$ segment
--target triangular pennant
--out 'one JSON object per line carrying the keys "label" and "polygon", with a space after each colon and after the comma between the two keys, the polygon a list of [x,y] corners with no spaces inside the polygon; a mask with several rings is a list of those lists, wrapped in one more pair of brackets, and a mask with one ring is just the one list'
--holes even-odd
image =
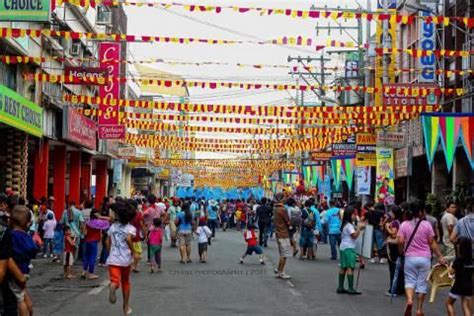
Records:
{"label": "triangular pennant", "polygon": [[312,178],[311,185],[314,187],[316,187],[318,183],[319,177],[319,175],[318,166],[312,166],[311,168]]}
{"label": "triangular pennant", "polygon": [[460,135],[463,145],[464,148],[472,169],[474,169],[474,158],[473,154],[474,142],[474,116],[469,116],[471,117],[461,117],[460,120],[460,126],[461,124],[460,131]]}
{"label": "triangular pennant", "polygon": [[453,164],[454,158],[459,136],[460,120],[456,117],[451,117],[440,117],[439,126],[440,124],[440,134],[441,142],[447,165],[448,171],[451,171]]}
{"label": "triangular pennant", "polygon": [[331,160],[331,166],[334,182],[334,186],[335,190],[339,190],[340,186],[341,176],[341,169],[342,163],[340,159],[335,159]]}
{"label": "triangular pennant", "polygon": [[422,122],[424,138],[425,142],[425,148],[429,166],[431,168],[434,158],[438,143],[439,137],[439,117],[430,116],[422,116]]}
{"label": "triangular pennant", "polygon": [[346,159],[342,161],[343,165],[343,171],[345,175],[347,184],[350,191],[351,189],[352,191],[353,179],[354,170],[355,162],[355,158],[349,158],[351,159]]}

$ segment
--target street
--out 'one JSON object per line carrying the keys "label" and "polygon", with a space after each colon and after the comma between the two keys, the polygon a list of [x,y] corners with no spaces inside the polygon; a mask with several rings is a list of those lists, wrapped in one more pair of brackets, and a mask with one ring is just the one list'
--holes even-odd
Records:
{"label": "street", "polygon": [[[219,231],[209,250],[209,260],[206,265],[198,262],[196,241],[193,241],[193,263],[184,265],[179,263],[178,250],[170,248],[168,244],[164,247],[162,273],[150,274],[145,263],[141,264],[141,272],[132,275],[132,295],[131,299],[132,315],[221,315],[348,315],[401,315],[404,305],[404,297],[394,298],[393,303],[389,305],[389,298],[384,296],[388,281],[388,268],[386,264],[366,264],[366,269],[361,272],[359,289],[364,293],[360,296],[339,295],[335,292],[337,280],[337,264],[329,259],[329,245],[319,245],[317,260],[313,262],[290,258],[287,265],[287,273],[293,277],[288,282],[274,277],[273,269],[278,259],[275,239],[271,240],[268,248],[265,247],[266,265],[260,265],[256,256],[247,257],[243,265],[239,264],[239,259],[246,246],[240,234],[234,231]],[[111,305],[108,301],[108,280],[106,268],[96,267],[101,279],[92,281],[80,280],[65,280],[61,278],[62,266],[39,259],[34,261],[35,267],[32,271],[32,277],[29,287],[32,297],[36,315],[93,315],[99,313],[103,315],[121,315],[121,295],[118,295],[117,305]],[[435,304],[426,303],[426,315],[445,315],[443,302],[448,290],[442,290],[438,294]],[[79,272],[80,268],[77,264],[74,272]]]}

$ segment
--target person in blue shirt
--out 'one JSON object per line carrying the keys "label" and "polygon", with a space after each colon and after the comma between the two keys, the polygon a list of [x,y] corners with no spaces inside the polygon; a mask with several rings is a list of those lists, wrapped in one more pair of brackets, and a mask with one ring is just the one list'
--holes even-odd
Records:
{"label": "person in blue shirt", "polygon": [[215,238],[215,235],[218,222],[218,203],[214,200],[210,200],[207,208],[208,222],[208,227],[211,229],[212,233],[212,238]]}
{"label": "person in blue shirt", "polygon": [[341,233],[340,226],[341,228],[340,208],[336,207],[334,201],[330,201],[330,208],[325,212],[325,216],[324,220],[328,225],[328,233],[331,250],[331,260],[337,260],[337,247],[341,242]]}
{"label": "person in blue shirt", "polygon": [[181,208],[182,212],[178,213],[175,222],[178,232],[178,241],[180,253],[180,263],[190,263],[192,262],[190,258],[191,254],[191,242],[192,232],[194,231],[194,227],[193,215],[190,210],[190,203],[184,203]]}

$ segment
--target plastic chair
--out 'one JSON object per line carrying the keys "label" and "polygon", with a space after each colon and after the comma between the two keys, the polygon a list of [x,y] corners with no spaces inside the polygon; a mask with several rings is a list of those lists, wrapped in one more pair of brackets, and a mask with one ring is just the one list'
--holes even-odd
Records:
{"label": "plastic chair", "polygon": [[433,303],[435,299],[437,290],[440,288],[451,287],[454,281],[450,276],[448,267],[443,265],[434,265],[428,277],[428,281],[431,283],[431,287],[429,303]]}

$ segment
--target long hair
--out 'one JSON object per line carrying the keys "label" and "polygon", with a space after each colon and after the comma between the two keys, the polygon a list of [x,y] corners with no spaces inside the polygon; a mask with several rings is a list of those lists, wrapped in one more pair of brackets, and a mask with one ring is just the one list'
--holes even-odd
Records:
{"label": "long hair", "polygon": [[352,223],[352,215],[354,214],[355,210],[355,208],[351,206],[347,206],[349,207],[346,207],[343,213],[343,215],[341,227],[341,232],[347,223]]}
{"label": "long hair", "polygon": [[464,264],[465,265],[472,265],[472,260],[473,262],[472,255],[472,242],[470,238],[462,237],[458,240],[457,245],[457,256]]}
{"label": "long hair", "polygon": [[187,201],[186,203],[184,203],[182,207],[182,211],[183,211],[185,215],[184,216],[184,220],[186,224],[191,223],[193,218],[193,216],[190,210],[190,205]]}
{"label": "long hair", "polygon": [[414,199],[409,202],[409,211],[407,214],[407,218],[410,220],[417,218],[421,218],[423,216],[423,212],[425,208],[425,202],[419,199]]}

